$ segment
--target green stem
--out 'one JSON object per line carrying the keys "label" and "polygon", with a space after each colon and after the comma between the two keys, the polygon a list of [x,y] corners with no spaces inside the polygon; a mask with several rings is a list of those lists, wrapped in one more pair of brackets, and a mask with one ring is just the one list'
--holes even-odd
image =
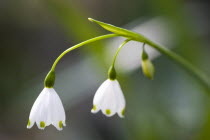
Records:
{"label": "green stem", "polygon": [[[135,35],[138,33],[133,34],[135,33],[132,34],[132,31],[129,31],[124,37],[129,38],[125,41],[124,41],[118,49],[114,57],[114,59],[112,65],[113,66],[114,66],[116,59],[117,56],[120,50],[128,41],[132,40],[136,41],[141,42],[145,43],[149,45],[157,50],[161,53],[165,55],[175,62],[181,66],[195,77],[204,85],[207,87],[208,91],[210,91],[210,81],[209,77],[198,68],[194,66],[182,57],[173,52],[161,45],[157,44],[143,36],[139,35]],[[106,34],[108,35],[104,35],[93,38],[78,44],[70,48],[65,51],[57,58],[52,66],[51,70],[54,71],[57,64],[62,57],[69,52],[84,45],[100,40],[114,37],[121,36],[121,34]]]}
{"label": "green stem", "polygon": [[64,55],[73,50],[87,44],[100,40],[108,38],[110,38],[115,37],[120,35],[112,34],[106,34],[108,35],[104,35],[93,38],[80,43],[66,50],[57,57],[59,58],[57,58],[52,66],[51,70],[54,71],[57,64]]}
{"label": "green stem", "polygon": [[148,39],[147,39],[145,43],[149,45],[157,50],[161,53],[164,54],[172,60],[178,64],[183,68],[189,72],[196,78],[204,85],[207,87],[208,91],[210,91],[210,81],[209,77],[198,68],[193,65],[185,59],[182,57],[171,51],[163,46],[160,45],[155,43],[152,41]]}
{"label": "green stem", "polygon": [[99,25],[103,28],[114,33],[119,35],[120,36],[127,38],[131,40],[140,42],[145,43],[158,50],[160,53],[164,54],[177,63],[183,67],[184,69],[188,71],[195,77],[204,85],[207,87],[209,93],[210,89],[210,78],[204,73],[201,70],[194,66],[182,57],[164,47],[164,46],[159,45],[150,40],[144,36],[138,33],[122,28],[109,24],[102,22],[91,18],[87,18],[91,21],[94,22]]}
{"label": "green stem", "polygon": [[120,51],[123,47],[124,45],[130,41],[130,39],[126,39],[119,47],[116,52],[113,59],[112,63],[112,67],[114,67],[116,60],[117,57]]}
{"label": "green stem", "polygon": [[145,43],[143,43],[142,48],[142,59],[143,61],[148,59],[149,56],[148,55],[146,52],[145,47]]}

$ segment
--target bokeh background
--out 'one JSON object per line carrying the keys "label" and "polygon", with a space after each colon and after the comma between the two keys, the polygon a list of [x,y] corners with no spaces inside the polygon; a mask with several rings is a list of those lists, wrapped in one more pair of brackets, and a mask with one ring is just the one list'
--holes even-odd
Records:
{"label": "bokeh background", "polygon": [[0,0],[0,108],[0,140],[98,140],[210,140],[210,104],[209,91],[206,91],[193,77],[171,61],[166,57],[161,55],[154,51],[150,54],[156,69],[156,74],[154,80],[149,80],[143,75],[140,66],[140,52],[135,50],[142,47],[140,43],[128,44],[119,56],[117,62],[118,79],[120,83],[127,102],[125,118],[121,119],[116,115],[110,118],[105,117],[101,112],[95,115],[90,113],[92,106],[92,100],[95,92],[102,82],[107,79],[107,72],[116,49],[120,43],[119,39],[109,39],[93,43],[71,52],[62,59],[57,66],[56,71],[56,81],[55,88],[63,102],[67,117],[66,121],[67,125],[63,131],[59,132],[52,126],[47,127],[44,131],[39,130],[36,126],[29,130],[26,129],[29,114],[32,106],[35,100],[43,88],[43,81],[51,66],[58,55],[71,46],[87,39],[100,35],[108,33],[97,25],[88,21],[87,18],[90,17],[122,27],[132,28],[141,33],[146,35],[148,32],[148,37],[158,41],[170,48],[210,75],[210,26],[209,10],[210,6],[207,0],[85,0]]}

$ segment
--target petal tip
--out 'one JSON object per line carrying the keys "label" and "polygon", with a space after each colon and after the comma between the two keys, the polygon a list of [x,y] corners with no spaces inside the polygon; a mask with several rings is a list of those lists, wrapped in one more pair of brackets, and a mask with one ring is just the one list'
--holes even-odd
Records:
{"label": "petal tip", "polygon": [[26,128],[27,126],[27,129],[33,128],[32,127],[34,123],[31,123],[30,119],[29,118]]}
{"label": "petal tip", "polygon": [[39,129],[44,130],[46,126],[45,122],[43,121],[39,121],[41,122],[37,125]]}
{"label": "petal tip", "polygon": [[26,128],[29,129],[33,126],[28,126],[27,124]]}
{"label": "petal tip", "polygon": [[103,114],[107,116],[108,117],[110,117],[114,115],[116,113],[114,113],[109,109],[105,109],[107,110],[103,111]]}
{"label": "petal tip", "polygon": [[63,130],[63,126],[66,126],[65,121],[60,121],[56,123],[52,123],[56,128],[56,129],[60,131]]}
{"label": "petal tip", "polygon": [[124,113],[125,115],[125,108],[123,108],[121,112],[118,112],[118,116],[121,118],[125,118]]}
{"label": "petal tip", "polygon": [[96,104],[95,106],[94,104],[92,110],[91,108],[91,113],[97,113],[98,111]]}

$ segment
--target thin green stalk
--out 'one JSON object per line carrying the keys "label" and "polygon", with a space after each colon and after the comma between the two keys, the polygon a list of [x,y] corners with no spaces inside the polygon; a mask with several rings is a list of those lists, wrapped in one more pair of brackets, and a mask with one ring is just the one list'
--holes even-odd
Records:
{"label": "thin green stalk", "polygon": [[51,69],[51,71],[54,71],[55,68],[60,59],[66,54],[71,51],[84,45],[100,40],[113,37],[120,36],[127,38],[127,42],[126,40],[120,47],[117,52],[114,58],[112,65],[114,65],[117,56],[121,48],[130,40],[136,41],[148,44],[149,45],[157,50],[161,53],[167,56],[172,60],[181,66],[195,77],[204,85],[207,87],[208,91],[210,91],[210,78],[198,68],[194,66],[182,57],[178,55],[170,50],[161,45],[155,43],[142,35],[135,32],[118,27],[102,22],[89,18],[89,20],[98,24],[107,30],[112,32],[115,34],[110,34],[97,37],[93,38],[78,44],[68,49],[61,54],[55,61]]}
{"label": "thin green stalk", "polygon": [[126,39],[119,47],[116,52],[113,59],[112,63],[112,67],[114,67],[116,60],[117,57],[120,51],[123,47],[124,45],[130,41],[130,39]]}
{"label": "thin green stalk", "polygon": [[182,57],[171,51],[163,46],[160,45],[155,43],[144,36],[138,33],[122,28],[109,24],[102,22],[91,18],[87,18],[91,21],[94,22],[99,25],[103,28],[114,33],[119,35],[120,36],[127,38],[131,40],[140,42],[145,43],[149,45],[157,50],[161,53],[166,55],[167,56],[172,60],[181,66],[199,80],[202,84],[206,86],[208,90],[209,93],[210,91],[210,78],[198,68],[194,66],[189,62]]}
{"label": "thin green stalk", "polygon": [[80,43],[66,50],[58,56],[58,57],[55,61],[52,66],[51,71],[54,71],[57,64],[63,56],[69,52],[82,46],[96,41],[108,38],[110,38],[115,37],[120,35],[114,34],[106,34],[108,35],[104,35],[93,38]]}

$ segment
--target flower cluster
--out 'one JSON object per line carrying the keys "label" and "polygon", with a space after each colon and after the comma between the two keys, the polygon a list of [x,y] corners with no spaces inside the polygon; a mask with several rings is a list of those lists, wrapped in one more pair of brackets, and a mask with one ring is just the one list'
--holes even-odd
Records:
{"label": "flower cluster", "polygon": [[127,42],[131,41],[135,41],[143,43],[142,59],[141,64],[143,74],[149,79],[153,79],[155,71],[154,66],[150,60],[148,55],[145,50],[145,44],[149,45],[157,50],[162,53],[166,55],[173,60],[181,64],[186,70],[191,71],[194,76],[196,77],[209,89],[210,85],[207,77],[208,77],[187,61],[180,56],[174,53],[162,46],[157,44],[140,34],[109,24],[102,22],[89,18],[89,20],[96,23],[105,29],[113,33],[114,34],[109,34],[100,36],[87,40],[76,45],[66,50],[62,53],[60,55],[54,62],[50,71],[47,75],[44,82],[44,88],[36,100],[33,105],[29,116],[29,120],[26,128],[31,128],[36,123],[39,129],[43,129],[51,124],[55,126],[58,130],[62,130],[65,125],[66,117],[63,105],[58,95],[54,89],[55,75],[54,71],[57,64],[62,57],[69,52],[75,49],[92,42],[108,38],[120,36],[127,39],[121,44],[116,53],[114,57],[113,62],[109,70],[108,75],[108,79],[102,83],[102,84],[98,89],[95,94],[93,101],[93,107],[91,111],[92,113],[96,113],[100,111],[109,118],[117,113],[120,118],[124,118],[126,103],[125,98],[122,91],[119,83],[117,79],[117,75],[114,67],[117,56],[121,49]]}
{"label": "flower cluster", "polygon": [[[64,125],[66,125],[65,122],[66,118],[64,108],[60,99],[53,87],[54,85],[55,80],[55,76],[54,67],[53,67],[46,77],[44,82],[45,86],[45,87],[40,94],[34,103],[31,110],[28,123],[26,128],[30,128],[36,123],[39,129],[43,129],[51,124],[55,126],[58,130],[62,130]],[[125,98],[122,91],[119,83],[117,79],[117,75],[114,66],[116,58],[120,50],[129,40],[125,40],[121,46],[119,48],[116,53],[112,64],[108,72],[108,79],[102,83],[102,84],[98,89],[95,94],[93,101],[93,107],[91,111],[92,113],[96,113],[100,111],[101,110],[103,114],[109,117],[114,116],[112,115],[118,114],[119,117],[124,118],[124,115],[126,103]],[[154,72],[154,67],[148,57],[143,44],[142,63],[142,70],[145,75],[146,76],[151,79],[153,78]]]}

